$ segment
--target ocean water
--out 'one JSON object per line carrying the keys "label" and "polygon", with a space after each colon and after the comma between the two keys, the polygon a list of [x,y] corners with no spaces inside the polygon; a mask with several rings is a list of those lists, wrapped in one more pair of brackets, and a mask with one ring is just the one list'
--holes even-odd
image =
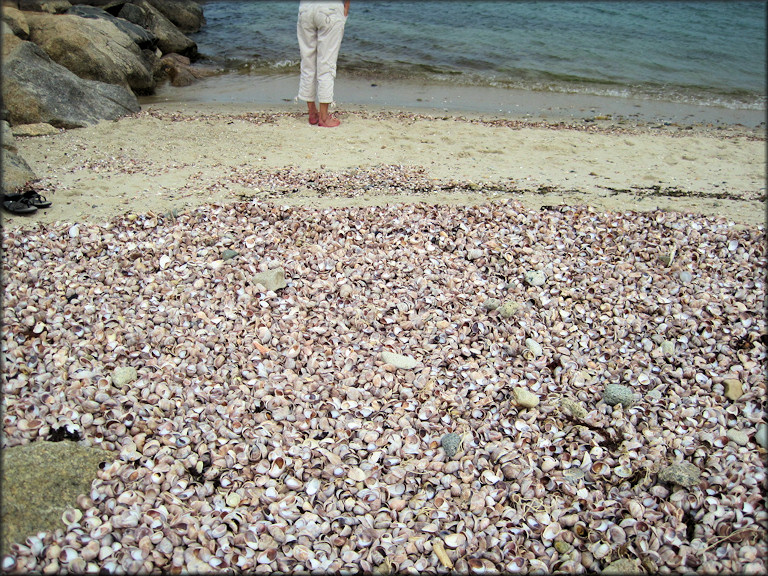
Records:
{"label": "ocean water", "polygon": [[[414,81],[462,87],[477,86],[548,93],[581,94],[719,106],[734,109],[764,110],[766,106],[766,7],[764,1],[690,2],[671,0],[650,2],[568,1],[532,2],[510,1],[471,1],[353,0],[338,63],[339,78],[363,79],[367,82]],[[205,63],[237,76],[298,76],[299,55],[296,37],[297,0],[211,0],[201,2],[208,24],[194,37]]]}

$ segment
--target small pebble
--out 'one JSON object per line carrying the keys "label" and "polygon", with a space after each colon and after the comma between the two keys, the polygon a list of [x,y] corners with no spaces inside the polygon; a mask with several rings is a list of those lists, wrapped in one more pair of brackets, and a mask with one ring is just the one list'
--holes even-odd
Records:
{"label": "small pebble", "polygon": [[599,573],[604,574],[619,574],[623,575],[636,574],[642,574],[643,572],[636,560],[626,558],[619,558],[608,565]]}
{"label": "small pebble", "polygon": [[740,430],[732,429],[725,432],[728,439],[737,444],[743,446],[747,445],[749,441],[749,437],[748,434]]}
{"label": "small pebble", "polygon": [[527,408],[533,408],[539,404],[539,398],[535,394],[524,388],[520,387],[513,388],[513,393],[515,401],[518,405]]}
{"label": "small pebble", "polygon": [[668,340],[664,340],[661,344],[661,349],[662,353],[666,356],[673,356],[675,353],[675,342]]}
{"label": "small pebble", "polygon": [[620,403],[622,406],[627,407],[631,406],[634,401],[634,393],[632,389],[627,386],[616,384],[609,384],[604,387],[603,401],[610,406],[614,406]]}
{"label": "small pebble", "polygon": [[412,369],[419,363],[416,359],[412,357],[382,350],[381,357],[384,362],[393,366],[399,369]]}
{"label": "small pebble", "polygon": [[509,318],[516,314],[520,306],[517,302],[513,301],[505,301],[498,309],[500,315],[504,318]]}
{"label": "small pebble", "polygon": [[723,383],[725,390],[725,396],[733,401],[737,400],[744,394],[742,385],[740,381],[736,379],[725,379]]}
{"label": "small pebble", "polygon": [[543,350],[541,345],[532,338],[525,339],[525,345],[528,350],[532,353],[534,357],[538,357],[543,354]]}
{"label": "small pebble", "polygon": [[695,486],[699,484],[701,471],[694,464],[687,462],[673,464],[662,469],[658,474],[659,479],[665,482],[679,485],[687,488]]}
{"label": "small pebble", "polygon": [[449,458],[454,456],[457,452],[461,443],[461,435],[454,433],[446,433],[441,439],[441,445],[445,451],[446,454]]}
{"label": "small pebble", "polygon": [[768,450],[768,426],[764,423],[758,426],[756,433],[754,438],[756,443],[764,449]]}
{"label": "small pebble", "polygon": [[684,270],[679,272],[678,277],[681,282],[685,284],[690,283],[692,280],[692,274],[688,271]]}
{"label": "small pebble", "polygon": [[484,301],[482,305],[485,309],[490,311],[498,309],[501,305],[501,300],[494,298],[489,298]]}
{"label": "small pebble", "polygon": [[222,255],[222,259],[225,260],[229,260],[234,258],[240,254],[236,251],[231,249],[227,249],[223,251]]}
{"label": "small pebble", "polygon": [[136,368],[132,367],[117,367],[112,374],[112,385],[118,388],[122,388],[134,381],[138,378],[138,374]]}
{"label": "small pebble", "polygon": [[287,285],[284,275],[284,270],[280,267],[255,274],[252,278],[252,284],[261,284],[269,291],[276,291],[286,287]]}
{"label": "small pebble", "polygon": [[560,402],[561,407],[566,411],[572,416],[577,419],[581,419],[585,418],[587,414],[587,410],[578,402],[572,400],[568,398],[562,398]]}
{"label": "small pebble", "polygon": [[470,249],[467,253],[467,258],[470,260],[475,260],[481,258],[484,254],[483,250],[479,249]]}
{"label": "small pebble", "polygon": [[534,287],[541,286],[546,283],[546,276],[543,270],[530,270],[525,273],[524,277],[527,284]]}

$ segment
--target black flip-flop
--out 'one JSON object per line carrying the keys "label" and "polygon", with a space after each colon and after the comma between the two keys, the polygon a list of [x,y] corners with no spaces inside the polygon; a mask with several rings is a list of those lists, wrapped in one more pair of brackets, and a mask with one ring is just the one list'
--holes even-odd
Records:
{"label": "black flip-flop", "polygon": [[12,213],[21,215],[33,213],[37,211],[36,207],[26,202],[22,199],[14,200],[6,199],[2,201],[3,207],[7,210]]}
{"label": "black flip-flop", "polygon": [[52,202],[47,200],[46,198],[34,190],[29,190],[22,195],[22,200],[32,206],[36,208],[46,208],[51,206]]}

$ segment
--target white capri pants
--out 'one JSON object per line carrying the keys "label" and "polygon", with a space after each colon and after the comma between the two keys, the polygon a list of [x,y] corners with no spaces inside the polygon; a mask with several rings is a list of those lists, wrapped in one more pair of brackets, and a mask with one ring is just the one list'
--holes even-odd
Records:
{"label": "white capri pants", "polygon": [[336,64],[346,22],[343,0],[301,0],[297,25],[297,34],[301,57],[301,69],[298,98],[305,101],[324,103],[332,103],[336,73]]}

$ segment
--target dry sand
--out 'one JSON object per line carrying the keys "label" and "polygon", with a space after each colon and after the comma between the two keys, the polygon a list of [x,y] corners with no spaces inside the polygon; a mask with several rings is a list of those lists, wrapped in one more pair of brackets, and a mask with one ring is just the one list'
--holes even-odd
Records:
{"label": "dry sand", "polygon": [[[298,105],[256,110],[244,104],[163,103],[146,105],[139,115],[43,137],[17,137],[17,147],[36,173],[53,206],[28,217],[3,213],[5,227],[13,227],[58,222],[103,222],[124,213],[181,211],[206,203],[223,203],[252,198],[279,198],[280,203],[331,206],[401,202],[478,203],[498,196],[513,197],[529,207],[563,204],[586,204],[600,211],[672,210],[722,216],[738,224],[759,225],[765,224],[766,186],[765,132],[741,127],[632,124],[602,119],[561,124],[485,116],[427,115],[393,110],[353,108],[338,111],[343,124],[334,130],[311,127]],[[412,193],[407,186],[384,189],[376,186],[347,195],[321,194],[310,185],[293,185],[304,173],[344,179],[361,171],[394,169],[420,173],[438,188],[430,193]],[[291,181],[269,179],[270,173],[290,170]]]}

